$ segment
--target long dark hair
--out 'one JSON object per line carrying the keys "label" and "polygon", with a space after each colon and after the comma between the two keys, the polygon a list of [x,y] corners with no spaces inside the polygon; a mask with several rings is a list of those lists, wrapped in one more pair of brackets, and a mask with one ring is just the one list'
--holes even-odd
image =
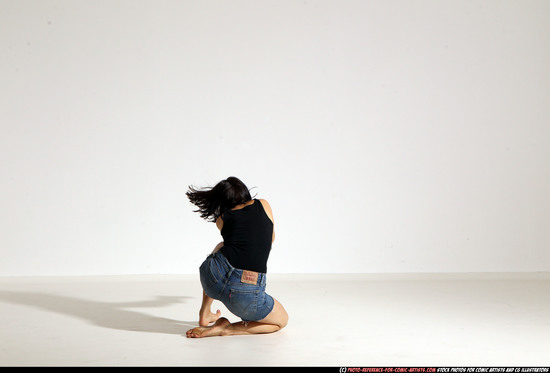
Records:
{"label": "long dark hair", "polygon": [[186,194],[192,204],[199,208],[193,212],[198,212],[203,219],[213,222],[226,211],[240,204],[248,202],[252,199],[249,190],[241,180],[235,177],[230,177],[217,183],[214,187],[202,188],[198,189],[190,185]]}

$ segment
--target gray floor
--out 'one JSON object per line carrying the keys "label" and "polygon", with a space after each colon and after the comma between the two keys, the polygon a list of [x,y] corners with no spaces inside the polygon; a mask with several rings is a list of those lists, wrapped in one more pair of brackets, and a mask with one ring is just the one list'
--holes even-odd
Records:
{"label": "gray floor", "polygon": [[[19,278],[0,278],[0,313],[1,317],[0,366],[165,366],[488,366],[550,366],[550,273],[538,274],[432,274],[360,275],[271,275],[268,279],[268,292],[281,301],[290,315],[290,323],[283,331],[269,335],[220,337],[201,339],[185,339],[185,330],[196,326],[201,290],[196,275]],[[213,305],[232,321],[239,321],[216,301]]]}

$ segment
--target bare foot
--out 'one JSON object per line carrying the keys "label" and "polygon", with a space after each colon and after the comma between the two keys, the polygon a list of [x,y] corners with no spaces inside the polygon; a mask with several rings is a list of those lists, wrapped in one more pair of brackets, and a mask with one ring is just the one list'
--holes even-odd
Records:
{"label": "bare foot", "polygon": [[202,326],[207,326],[211,323],[215,322],[219,319],[221,315],[221,311],[217,310],[215,314],[210,311],[210,309],[202,310],[202,308],[199,312],[199,325]]}
{"label": "bare foot", "polygon": [[210,327],[207,326],[203,327],[202,326],[191,329],[187,331],[186,336],[189,338],[200,338],[212,336],[220,336],[224,334],[224,331],[230,324],[229,320],[223,317],[221,317]]}

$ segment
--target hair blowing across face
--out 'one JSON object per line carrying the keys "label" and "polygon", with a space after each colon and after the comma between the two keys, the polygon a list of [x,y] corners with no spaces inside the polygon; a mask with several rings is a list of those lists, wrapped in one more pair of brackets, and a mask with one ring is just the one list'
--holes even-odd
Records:
{"label": "hair blowing across face", "polygon": [[190,185],[186,194],[192,204],[194,204],[198,209],[194,211],[199,213],[202,218],[208,221],[215,222],[218,217],[228,210],[240,204],[246,203],[252,199],[249,190],[241,180],[235,177],[230,177],[219,182],[213,187],[197,189]]}

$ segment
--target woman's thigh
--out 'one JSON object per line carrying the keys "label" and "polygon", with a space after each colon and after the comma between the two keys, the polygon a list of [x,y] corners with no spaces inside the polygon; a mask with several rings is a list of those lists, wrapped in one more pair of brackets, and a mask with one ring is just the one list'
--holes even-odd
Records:
{"label": "woman's thigh", "polygon": [[287,325],[289,317],[286,311],[280,302],[277,301],[277,299],[273,298],[274,302],[274,306],[271,312],[263,319],[258,321],[258,322],[262,323],[278,325],[282,329]]}

